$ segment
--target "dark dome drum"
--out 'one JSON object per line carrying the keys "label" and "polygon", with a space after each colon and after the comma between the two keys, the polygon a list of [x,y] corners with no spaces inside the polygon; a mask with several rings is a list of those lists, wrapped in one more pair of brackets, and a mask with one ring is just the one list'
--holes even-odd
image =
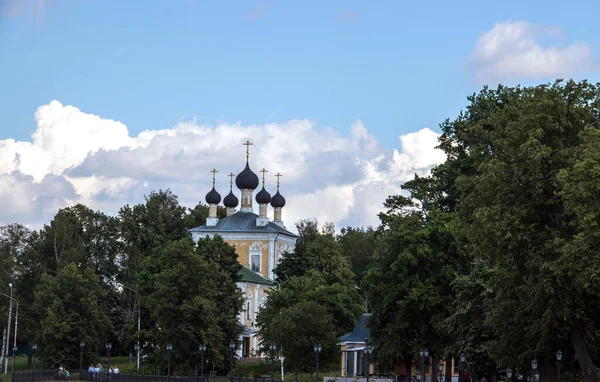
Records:
{"label": "dark dome drum", "polygon": [[213,188],[206,196],[205,199],[207,204],[219,204],[221,200],[221,198],[220,194],[216,191],[214,187]]}
{"label": "dark dome drum", "polygon": [[257,188],[259,184],[259,179],[257,175],[250,169],[247,163],[244,170],[236,176],[235,182],[237,187],[241,190],[245,189],[249,189],[253,190]]}

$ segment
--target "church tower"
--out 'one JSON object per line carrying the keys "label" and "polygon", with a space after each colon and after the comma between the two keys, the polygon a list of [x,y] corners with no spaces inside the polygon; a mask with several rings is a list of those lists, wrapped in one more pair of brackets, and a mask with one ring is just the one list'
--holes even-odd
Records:
{"label": "church tower", "polygon": [[[259,343],[258,332],[255,326],[256,315],[264,303],[269,290],[277,285],[273,271],[285,253],[293,252],[298,237],[286,229],[282,220],[282,209],[287,202],[280,192],[280,172],[276,173],[277,183],[277,192],[272,197],[266,188],[266,175],[268,171],[264,168],[260,171],[262,175],[262,186],[255,199],[258,206],[258,215],[254,212],[253,195],[261,182],[250,166],[250,148],[253,144],[248,140],[242,144],[246,147],[246,167],[236,176],[231,171],[229,175],[230,191],[222,201],[227,210],[227,218],[217,219],[217,208],[222,196],[216,191],[216,169],[212,169],[213,187],[204,198],[209,207],[209,215],[205,225],[190,230],[194,242],[207,236],[211,237],[218,235],[235,248],[239,262],[242,266],[241,277],[238,287],[243,291],[245,299],[244,308],[238,319],[245,328],[240,340],[242,346],[238,353],[238,357],[259,357]],[[233,192],[233,179],[234,175],[236,187],[241,191],[239,200]],[[269,204],[274,210],[273,221],[269,220]],[[239,202],[240,208],[236,212]]]}

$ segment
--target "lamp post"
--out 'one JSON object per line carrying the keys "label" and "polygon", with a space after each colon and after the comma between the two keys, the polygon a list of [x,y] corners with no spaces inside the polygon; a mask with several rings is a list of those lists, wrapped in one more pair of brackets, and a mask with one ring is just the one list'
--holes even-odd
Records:
{"label": "lamp post", "polygon": [[[134,345],[134,349],[136,353],[137,359],[139,359],[140,351],[141,348],[139,342]],[[139,374],[139,362],[136,362],[136,375]]]}
{"label": "lamp post", "polygon": [[36,358],[37,348],[37,344],[33,344],[32,346],[33,354],[33,378],[31,379],[35,380],[35,376],[36,366]]}
{"label": "lamp post", "polygon": [[230,380],[233,381],[233,375],[234,359],[234,355],[236,347],[236,343],[235,342],[231,342],[229,345],[231,350],[230,370]]}
{"label": "lamp post", "polygon": [[13,349],[13,355],[12,370],[13,375],[15,371],[16,353],[18,349],[18,347],[17,346],[13,346],[12,351]]}
{"label": "lamp post", "polygon": [[80,360],[79,367],[80,375],[83,369],[83,351],[85,346],[85,342],[83,341],[81,341],[80,344]]}
{"label": "lamp post", "polygon": [[107,380],[111,379],[110,378],[110,372],[109,374],[110,366],[110,351],[112,348],[112,344],[110,343],[106,343],[105,345],[106,351],[106,355],[107,371],[106,369],[107,375]]}
{"label": "lamp post", "polygon": [[273,382],[274,378],[274,364],[275,354],[274,354],[277,349],[277,346],[275,345],[270,345],[269,347],[271,359],[271,379]]}
{"label": "lamp post", "polygon": [[173,350],[172,344],[167,344],[166,349],[167,349],[168,357],[168,376],[170,379],[171,373],[171,356],[172,348]]}
{"label": "lamp post", "polygon": [[465,353],[461,353],[459,357],[459,382],[464,382],[464,371],[466,360],[467,360],[466,355]]}
{"label": "lamp post", "polygon": [[417,369],[416,372],[415,371],[417,381],[420,381],[421,379],[421,371]]}
{"label": "lamp post", "polygon": [[369,366],[369,360],[373,351],[372,347],[365,347],[364,352],[365,350],[365,369],[366,381],[369,382],[370,373]]}
{"label": "lamp post", "polygon": [[6,341],[5,365],[4,375],[5,374],[7,374],[8,370],[8,358],[10,342],[10,331],[12,315],[12,305],[13,297],[12,299],[13,291],[13,287],[12,283],[9,283],[10,291],[9,309],[8,316],[7,334]]}
{"label": "lamp post", "polygon": [[442,376],[443,377],[442,373],[444,368],[444,364],[441,360],[438,365],[439,375],[439,381],[442,382],[443,380]]}
{"label": "lamp post", "polygon": [[556,360],[557,377],[557,382],[560,382],[560,373],[562,365],[562,360],[563,354],[560,350],[556,352]]}
{"label": "lamp post", "polygon": [[535,359],[531,361],[532,372],[531,370],[532,377],[534,382],[536,381],[536,377],[538,370],[538,361]]}
{"label": "lamp post", "polygon": [[423,376],[423,380],[426,381],[426,376],[427,372],[426,368],[427,364],[427,360],[429,356],[429,350],[426,348],[424,348],[419,350],[419,353],[422,358],[422,364]]}
{"label": "lamp post", "polygon": [[319,343],[318,345],[314,345],[314,350],[316,354],[316,382],[319,382],[319,355],[322,350],[322,347]]}
{"label": "lamp post", "polygon": [[201,369],[200,371],[202,379],[203,381],[204,371],[204,353],[207,349],[207,347],[205,344],[201,344],[199,347],[200,354],[201,358]]}
{"label": "lamp post", "polygon": [[482,377],[481,380],[481,382],[487,382],[487,381],[486,377]]}

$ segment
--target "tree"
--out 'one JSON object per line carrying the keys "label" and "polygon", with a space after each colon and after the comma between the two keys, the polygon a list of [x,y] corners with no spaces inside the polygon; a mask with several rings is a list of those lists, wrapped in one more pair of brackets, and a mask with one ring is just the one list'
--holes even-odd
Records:
{"label": "tree", "polygon": [[327,284],[323,275],[316,270],[310,270],[306,275],[292,277],[282,284],[280,289],[271,291],[264,306],[259,312],[256,323],[259,328],[264,348],[271,344],[277,344],[289,365],[295,372],[302,371],[309,371],[314,364],[314,353],[311,347],[319,343],[326,349],[323,353],[322,360],[325,365],[335,362],[337,338],[352,329],[362,309],[359,298],[353,288],[339,283]]}
{"label": "tree", "polygon": [[229,352],[228,344],[237,339],[241,332],[241,327],[237,321],[237,316],[242,308],[242,296],[237,286],[239,266],[234,249],[219,237],[200,239],[197,249],[189,238],[168,242],[156,257],[147,257],[144,261],[141,277],[142,303],[149,313],[152,324],[151,335],[152,343],[155,347],[151,354],[151,363],[165,367],[166,355],[165,347],[167,343],[173,343],[172,361],[179,371],[189,373],[195,370],[198,360],[189,356],[196,353],[200,344],[206,344],[208,349],[208,358],[217,368],[227,369],[226,357]]}
{"label": "tree", "polygon": [[91,362],[102,349],[102,345],[111,336],[112,328],[108,317],[100,305],[103,294],[99,277],[89,268],[79,269],[73,262],[63,266],[56,276],[44,274],[36,290],[35,295],[34,311],[39,319],[39,325],[36,335],[40,360],[48,367],[54,368],[61,364],[71,368],[76,368],[79,364],[79,342],[83,340],[87,343],[84,352],[85,362]]}
{"label": "tree", "polygon": [[553,365],[554,352],[559,348],[570,354],[568,343],[572,344],[586,381],[597,381],[589,349],[598,339],[595,319],[598,315],[598,285],[589,281],[597,274],[593,270],[585,269],[583,264],[596,264],[600,259],[592,235],[588,241],[586,225],[594,222],[594,209],[598,178],[597,172],[584,173],[595,168],[593,162],[597,157],[597,147],[587,140],[597,143],[597,132],[599,128],[600,88],[586,82],[558,81],[553,84],[533,87],[498,87],[496,91],[486,88],[469,98],[470,106],[456,120],[443,123],[440,147],[446,152],[451,167],[458,170],[454,185],[460,201],[457,208],[460,231],[468,238],[470,254],[485,263],[490,272],[489,284],[494,293],[486,295],[484,323],[494,333],[494,340],[488,344],[488,352],[498,364],[504,366],[526,365],[534,356],[540,360],[543,379],[551,381],[555,376]]}
{"label": "tree", "polygon": [[442,212],[432,205],[427,210],[421,209],[413,200],[399,196],[388,198],[385,205],[387,212],[379,214],[383,225],[379,228],[381,242],[375,255],[374,265],[367,273],[364,279],[364,283],[371,298],[372,315],[369,321],[373,343],[377,350],[376,355],[377,362],[392,367],[401,359],[408,360],[418,354],[418,348],[427,347],[434,359],[446,355],[446,348],[450,341],[445,323],[450,314],[454,297],[450,284],[454,280],[459,264],[462,260],[458,243],[452,228],[454,214]]}
{"label": "tree", "polygon": [[296,245],[293,253],[286,254],[280,262],[274,272],[280,282],[284,282],[291,277],[296,276],[302,276],[311,270],[317,270],[323,275],[327,283],[331,283],[340,282],[355,285],[354,276],[350,267],[350,263],[342,251],[342,246],[335,240],[334,231],[330,225],[326,225],[323,231],[319,233],[317,221],[301,221],[297,226],[299,233],[299,239]]}
{"label": "tree", "polygon": [[[274,343],[280,346],[286,359],[295,371],[308,371],[313,362],[306,352],[313,355],[312,346],[319,342],[324,348],[322,360],[324,364],[334,361],[336,338],[352,330],[359,316],[364,310],[362,302],[357,290],[350,264],[334,234],[336,229],[330,223],[320,230],[316,221],[302,221],[297,225],[300,238],[293,253],[287,253],[275,270],[281,287],[276,290],[271,290],[263,307],[260,311],[256,321],[261,335],[263,348]],[[300,321],[293,327],[299,332],[295,336],[291,336],[288,327],[290,317],[280,317],[285,311]],[[312,322],[302,333],[300,322]]]}

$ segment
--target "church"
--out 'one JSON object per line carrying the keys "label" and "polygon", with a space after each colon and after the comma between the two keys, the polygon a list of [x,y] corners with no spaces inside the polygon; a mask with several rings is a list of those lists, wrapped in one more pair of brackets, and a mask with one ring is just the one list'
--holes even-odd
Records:
{"label": "church", "polygon": [[[249,162],[249,147],[253,144],[246,140],[246,166],[239,174],[229,173],[229,192],[222,201],[228,215],[220,220],[217,216],[217,208],[221,201],[221,196],[216,189],[216,169],[212,169],[213,177],[213,186],[206,196],[205,200],[209,207],[209,215],[205,225],[190,230],[194,242],[207,236],[211,237],[218,235],[235,249],[242,268],[240,272],[241,280],[238,284],[244,295],[244,307],[239,317],[239,321],[245,328],[239,342],[242,346],[237,349],[239,358],[260,356],[258,331],[255,325],[257,314],[264,303],[269,289],[278,287],[273,271],[285,253],[293,252],[298,237],[286,229],[282,219],[282,210],[287,202],[280,192],[280,173],[275,173],[277,190],[273,196],[266,190],[266,169],[262,168],[262,188],[256,195],[255,200],[258,205],[258,214],[254,212],[253,201],[254,191],[259,187],[260,181],[258,175],[251,170]],[[233,176],[240,193],[240,200],[233,192]],[[269,218],[269,204],[272,208],[273,218]]]}

